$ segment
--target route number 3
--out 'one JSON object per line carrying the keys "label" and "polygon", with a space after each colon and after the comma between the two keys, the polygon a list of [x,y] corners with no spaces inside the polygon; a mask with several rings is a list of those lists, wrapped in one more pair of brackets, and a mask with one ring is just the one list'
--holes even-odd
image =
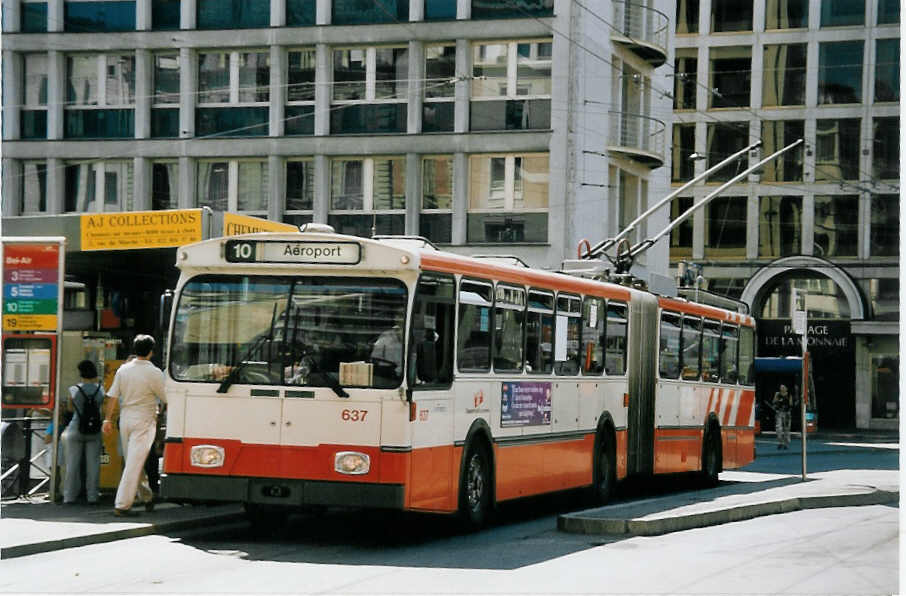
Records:
{"label": "route number 3", "polygon": [[343,421],[360,422],[364,422],[366,418],[368,412],[367,410],[345,409],[341,411],[341,418]]}

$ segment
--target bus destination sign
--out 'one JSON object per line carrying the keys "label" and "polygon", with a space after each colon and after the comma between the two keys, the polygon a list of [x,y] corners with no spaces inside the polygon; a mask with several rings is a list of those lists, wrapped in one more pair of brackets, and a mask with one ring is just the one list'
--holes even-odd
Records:
{"label": "bus destination sign", "polygon": [[354,242],[285,241],[229,239],[225,244],[225,257],[227,262],[234,263],[287,263],[310,264],[334,264],[355,265],[361,261],[361,246]]}

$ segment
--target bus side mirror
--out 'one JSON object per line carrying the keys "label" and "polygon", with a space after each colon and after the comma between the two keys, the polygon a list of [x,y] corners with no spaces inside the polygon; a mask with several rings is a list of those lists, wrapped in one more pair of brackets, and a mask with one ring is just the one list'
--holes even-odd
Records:
{"label": "bus side mirror", "polygon": [[173,306],[174,294],[172,290],[165,290],[163,294],[160,297],[160,303],[158,327],[161,333],[158,334],[158,337],[162,337],[166,336],[169,327],[169,323],[172,309]]}
{"label": "bus side mirror", "polygon": [[435,341],[427,340],[418,343],[417,354],[417,374],[419,379],[426,383],[432,383],[436,381],[437,377],[437,373],[435,347]]}

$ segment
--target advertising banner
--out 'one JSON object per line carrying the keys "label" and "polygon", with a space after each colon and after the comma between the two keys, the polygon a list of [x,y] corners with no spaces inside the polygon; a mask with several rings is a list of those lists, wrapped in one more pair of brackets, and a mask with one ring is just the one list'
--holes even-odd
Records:
{"label": "advertising banner", "polygon": [[262,232],[299,232],[299,227],[292,225],[268,220],[255,217],[239,215],[225,211],[223,225],[223,236],[232,236],[251,233]]}
{"label": "advertising banner", "polygon": [[528,426],[542,426],[551,424],[551,382],[503,382],[501,393],[501,427]]}
{"label": "advertising banner", "polygon": [[177,247],[202,240],[202,209],[197,209],[177,210],[146,211],[88,214],[80,216],[81,251],[139,249]]}

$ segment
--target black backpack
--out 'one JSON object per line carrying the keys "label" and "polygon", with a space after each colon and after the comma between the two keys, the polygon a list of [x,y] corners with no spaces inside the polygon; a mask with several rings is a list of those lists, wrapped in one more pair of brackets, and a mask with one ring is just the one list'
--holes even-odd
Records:
{"label": "black backpack", "polygon": [[74,399],[73,405],[79,414],[79,431],[81,434],[88,435],[96,434],[101,431],[102,421],[99,404],[95,398],[100,390],[100,386],[96,387],[95,392],[90,396],[85,393],[80,385],[75,386],[85,399],[85,407],[84,412],[79,410]]}

